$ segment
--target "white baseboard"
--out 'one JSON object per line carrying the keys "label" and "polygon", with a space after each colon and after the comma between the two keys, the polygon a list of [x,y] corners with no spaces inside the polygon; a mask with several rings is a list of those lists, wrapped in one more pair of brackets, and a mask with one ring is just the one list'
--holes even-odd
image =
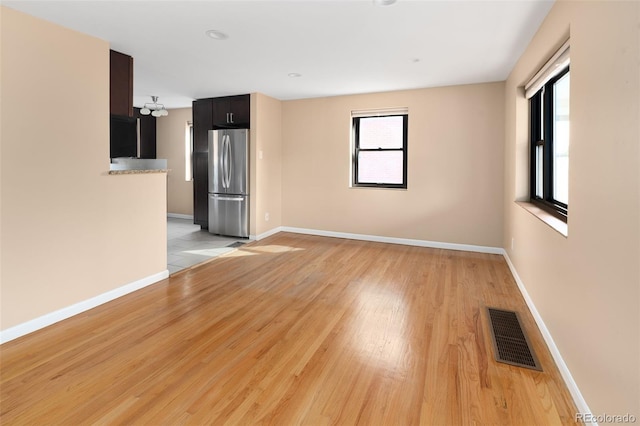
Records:
{"label": "white baseboard", "polygon": [[[524,285],[508,255],[505,249],[503,255],[522,295],[537,324],[555,362],[562,376],[573,399],[579,414],[590,414],[591,412],[587,404],[560,353],[560,352],[542,318],[536,308]],[[598,423],[585,423],[596,425]]]}
{"label": "white baseboard", "polygon": [[270,230],[256,236],[253,236],[252,240],[253,239],[257,241],[264,239],[270,236],[282,231],[282,227],[277,227]]}
{"label": "white baseboard", "polygon": [[303,234],[342,238],[367,241],[406,245],[423,247],[447,249],[452,250],[477,252],[495,254],[503,254],[503,249],[498,247],[481,246],[439,242],[424,240],[399,238],[361,234],[357,234],[329,231],[291,227],[281,227],[280,231]]}
{"label": "white baseboard", "polygon": [[109,291],[81,302],[75,304],[50,313],[2,331],[0,331],[0,344],[5,343],[53,324],[125,295],[165,279],[169,276],[169,271],[165,270],[160,272]]}
{"label": "white baseboard", "polygon": [[170,218],[175,218],[182,219],[193,220],[193,215],[189,215],[173,213],[167,213],[167,217]]}

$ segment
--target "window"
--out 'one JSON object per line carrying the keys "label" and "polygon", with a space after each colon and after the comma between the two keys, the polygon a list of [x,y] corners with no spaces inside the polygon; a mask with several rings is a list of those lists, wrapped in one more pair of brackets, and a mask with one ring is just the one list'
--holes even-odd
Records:
{"label": "window", "polygon": [[566,222],[568,213],[569,193],[569,104],[570,86],[569,54],[568,41],[537,75],[537,81],[530,83],[526,89],[530,104],[530,196],[531,202]]}
{"label": "window", "polygon": [[193,124],[190,120],[185,127],[185,181],[193,181],[193,169],[192,165],[193,149]]}
{"label": "window", "polygon": [[404,113],[384,113],[377,115],[370,113],[352,113],[353,150],[352,157],[352,187],[407,188],[407,141],[408,115],[404,109]]}

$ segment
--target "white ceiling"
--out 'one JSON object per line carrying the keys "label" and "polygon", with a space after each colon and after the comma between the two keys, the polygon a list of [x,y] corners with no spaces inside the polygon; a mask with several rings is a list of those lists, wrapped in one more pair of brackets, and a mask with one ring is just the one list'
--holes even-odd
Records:
{"label": "white ceiling", "polygon": [[[3,1],[4,5],[108,41],[112,49],[134,56],[134,104],[139,107],[155,94],[167,108],[188,107],[193,99],[254,92],[260,92],[282,100],[497,81],[504,81],[553,4],[553,0],[400,1],[390,6],[375,6],[371,0],[205,1],[24,1]],[[213,40],[204,34],[212,28],[230,35],[226,41]],[[301,78],[289,78],[288,73],[301,73]]]}

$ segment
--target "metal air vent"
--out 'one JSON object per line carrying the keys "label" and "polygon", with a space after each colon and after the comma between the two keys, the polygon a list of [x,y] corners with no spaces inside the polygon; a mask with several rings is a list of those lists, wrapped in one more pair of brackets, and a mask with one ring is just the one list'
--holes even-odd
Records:
{"label": "metal air vent", "polygon": [[512,311],[508,311],[491,308],[487,308],[496,361],[527,368],[542,371],[538,360],[530,345],[529,340],[523,330],[517,313]]}
{"label": "metal air vent", "polygon": [[228,245],[226,247],[232,248],[236,248],[241,247],[246,243],[242,242],[238,242],[240,241],[236,242],[235,242]]}

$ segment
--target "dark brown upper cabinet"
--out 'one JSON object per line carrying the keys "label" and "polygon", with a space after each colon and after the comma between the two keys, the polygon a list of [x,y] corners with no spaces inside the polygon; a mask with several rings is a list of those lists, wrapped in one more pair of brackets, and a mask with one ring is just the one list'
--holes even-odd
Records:
{"label": "dark brown upper cabinet", "polygon": [[110,49],[110,114],[115,115],[133,117],[133,59],[132,57]]}
{"label": "dark brown upper cabinet", "polygon": [[250,128],[250,94],[242,95],[213,98],[213,129],[222,128]]}
{"label": "dark brown upper cabinet", "polygon": [[192,116],[193,114],[193,124],[194,152],[208,152],[208,131],[213,129],[212,112],[212,100],[210,99],[202,99],[193,101]]}

